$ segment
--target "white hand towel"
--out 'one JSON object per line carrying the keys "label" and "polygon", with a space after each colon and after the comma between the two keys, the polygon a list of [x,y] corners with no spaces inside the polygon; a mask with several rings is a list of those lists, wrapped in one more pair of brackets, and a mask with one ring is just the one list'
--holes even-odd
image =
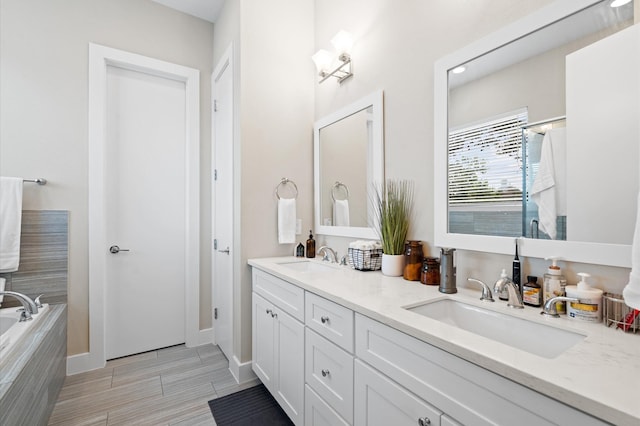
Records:
{"label": "white hand towel", "polygon": [[[4,278],[0,278],[0,292],[4,290],[5,289],[5,285],[6,279]],[[4,296],[2,295],[0,295],[0,307],[3,300]]]}
{"label": "white hand towel", "polygon": [[296,217],[296,199],[288,199],[280,198],[278,202],[278,240],[280,244],[286,244],[295,243]]}
{"label": "white hand towel", "polygon": [[23,180],[19,178],[0,177],[0,272],[13,272],[18,270],[19,263],[22,208]]}
{"label": "white hand towel", "polygon": [[539,225],[541,230],[549,235],[552,240],[557,238],[556,220],[558,216],[566,215],[566,191],[565,187],[566,177],[566,127],[548,130],[542,143],[541,157],[538,171],[531,188],[531,198],[538,206]]}
{"label": "white hand towel", "polygon": [[349,205],[348,200],[334,200],[334,207],[333,211],[334,215],[333,222],[335,226],[350,226],[350,218]]}
{"label": "white hand towel", "polygon": [[628,306],[636,309],[640,309],[640,193],[639,195],[637,209],[637,216],[634,236],[632,246],[632,269],[630,273],[629,283],[626,286],[623,291],[623,298]]}

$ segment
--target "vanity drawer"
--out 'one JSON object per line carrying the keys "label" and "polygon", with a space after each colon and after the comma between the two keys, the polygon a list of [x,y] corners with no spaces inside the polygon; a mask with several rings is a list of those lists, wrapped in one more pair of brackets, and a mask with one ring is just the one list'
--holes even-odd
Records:
{"label": "vanity drawer", "polygon": [[342,417],[350,424],[353,420],[353,356],[308,328],[305,329],[305,382],[320,396]]}
{"label": "vanity drawer", "polygon": [[343,419],[321,398],[307,385],[305,385],[305,426],[349,426],[349,424]]}
{"label": "vanity drawer", "polygon": [[253,268],[252,280],[253,290],[278,307],[300,321],[304,323],[304,291],[303,289],[281,279],[262,271]]}
{"label": "vanity drawer", "polygon": [[340,305],[311,293],[306,291],[305,300],[305,324],[310,328],[352,354],[354,350],[354,315],[353,311]]}

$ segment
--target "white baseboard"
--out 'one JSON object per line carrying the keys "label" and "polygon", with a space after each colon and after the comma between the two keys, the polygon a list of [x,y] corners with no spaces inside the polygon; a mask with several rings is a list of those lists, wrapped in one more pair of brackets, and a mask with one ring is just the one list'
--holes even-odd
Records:
{"label": "white baseboard", "polygon": [[243,363],[240,362],[235,355],[229,361],[229,369],[236,380],[237,383],[240,384],[254,379],[257,377],[252,369],[252,363],[251,361]]}
{"label": "white baseboard", "polygon": [[214,335],[213,332],[213,328],[208,328],[210,329],[204,329],[199,331],[198,338],[198,345],[201,345],[213,343],[213,339]]}
{"label": "white baseboard", "polygon": [[105,367],[104,361],[100,361],[95,359],[90,352],[84,353],[73,355],[67,357],[66,369],[66,373],[68,377],[69,376],[93,370]]}

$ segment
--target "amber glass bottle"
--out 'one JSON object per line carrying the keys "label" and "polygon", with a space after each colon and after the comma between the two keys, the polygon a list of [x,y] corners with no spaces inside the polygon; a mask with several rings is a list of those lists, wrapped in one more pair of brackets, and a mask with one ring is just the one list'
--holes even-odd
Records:
{"label": "amber glass bottle", "polygon": [[435,257],[427,257],[424,261],[422,270],[421,275],[421,283],[428,285],[440,285],[440,265],[439,258]]}
{"label": "amber glass bottle", "polygon": [[310,229],[310,233],[309,238],[306,242],[306,257],[309,258],[315,258],[316,254],[315,241],[312,234],[312,232]]}
{"label": "amber glass bottle", "polygon": [[421,273],[423,258],[423,251],[421,241],[415,240],[406,242],[405,247],[405,265],[403,274],[404,280],[415,281],[419,281]]}

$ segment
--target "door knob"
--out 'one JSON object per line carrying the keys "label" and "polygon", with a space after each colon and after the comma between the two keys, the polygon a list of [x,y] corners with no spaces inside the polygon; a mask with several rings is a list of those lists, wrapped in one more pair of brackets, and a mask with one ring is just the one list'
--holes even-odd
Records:
{"label": "door knob", "polygon": [[118,246],[116,245],[112,245],[109,249],[110,253],[115,254],[119,253],[121,251],[131,251],[128,249],[122,249]]}
{"label": "door knob", "polygon": [[218,250],[218,252],[223,253],[229,254],[230,252],[230,250],[228,246],[225,250]]}

